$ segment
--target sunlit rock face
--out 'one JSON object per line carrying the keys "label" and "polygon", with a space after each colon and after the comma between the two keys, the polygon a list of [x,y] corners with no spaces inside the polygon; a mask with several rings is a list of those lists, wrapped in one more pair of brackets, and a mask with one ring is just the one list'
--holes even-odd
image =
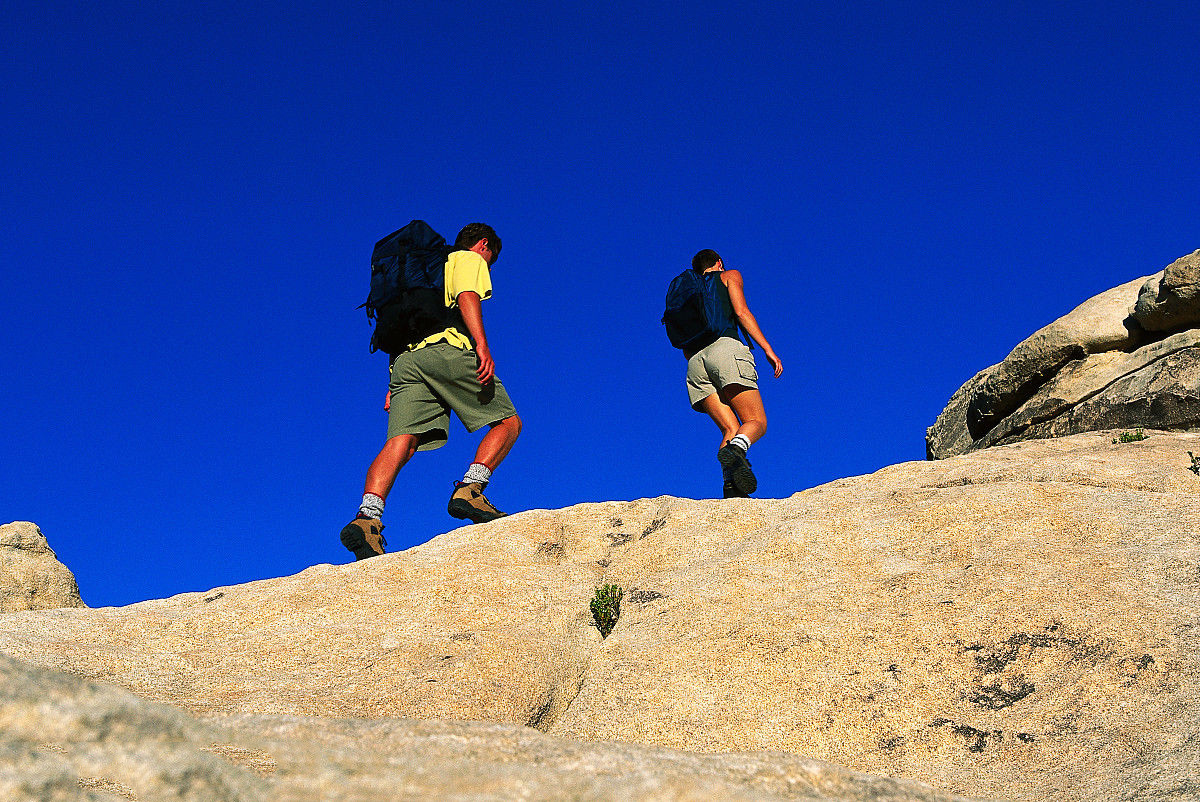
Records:
{"label": "sunlit rock face", "polygon": [[0,526],[0,612],[5,613],[19,611],[84,606],[75,578],[71,571],[58,560],[38,526],[29,522],[14,522]]}
{"label": "sunlit rock face", "polygon": [[928,458],[937,459],[995,445],[1107,429],[1154,428],[1168,430],[1200,429],[1200,254],[1199,250],[1180,259],[1153,276],[1136,279],[1099,295],[1020,342],[1002,362],[979,372],[954,394],[925,437]]}
{"label": "sunlit rock face", "polygon": [[[338,781],[369,796],[376,783],[418,783],[428,797],[453,798],[454,780],[503,783],[461,798],[501,798],[576,766],[610,790],[619,765],[635,766],[629,799],[913,799],[1096,800],[1189,798],[1195,779],[1200,697],[1200,481],[1188,452],[1200,453],[1200,434],[1148,430],[1146,440],[1121,444],[1114,430],[1020,442],[941,460],[904,463],[776,499],[685,500],[667,497],[532,511],[446,533],[414,549],[355,563],[118,608],[49,610],[0,615],[0,653],[101,681],[233,729],[218,739],[227,753],[279,767],[264,781],[282,788],[318,788]],[[624,593],[614,630],[602,639],[589,608],[599,586],[616,584]],[[653,788],[654,776],[681,783],[675,791]]]}

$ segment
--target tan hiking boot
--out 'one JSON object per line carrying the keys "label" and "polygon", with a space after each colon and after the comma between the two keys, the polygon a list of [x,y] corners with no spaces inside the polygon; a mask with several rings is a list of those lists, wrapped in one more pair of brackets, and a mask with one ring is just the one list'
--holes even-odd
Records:
{"label": "tan hiking boot", "polygon": [[456,518],[469,520],[475,523],[482,523],[491,521],[507,515],[494,507],[483,494],[483,484],[477,482],[469,483],[456,482],[454,492],[449,500],[447,509],[450,515]]}
{"label": "tan hiking boot", "polygon": [[354,554],[356,560],[361,560],[385,554],[386,541],[382,535],[383,524],[379,519],[367,518],[360,514],[341,530],[340,539],[344,546]]}

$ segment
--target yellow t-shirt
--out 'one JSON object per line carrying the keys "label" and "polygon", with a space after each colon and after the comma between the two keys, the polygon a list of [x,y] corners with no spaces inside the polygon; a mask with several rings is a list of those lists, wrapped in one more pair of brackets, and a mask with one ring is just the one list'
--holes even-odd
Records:
{"label": "yellow t-shirt", "polygon": [[[477,292],[481,301],[490,297],[492,293],[489,266],[482,256],[472,251],[455,251],[449,255],[445,266],[444,283],[444,303],[447,308],[455,308],[459,294],[466,291]],[[415,345],[409,350],[416,350],[438,342],[445,342],[465,350],[472,350],[472,344],[466,332],[460,332],[456,327],[449,327],[442,331],[427,337]]]}

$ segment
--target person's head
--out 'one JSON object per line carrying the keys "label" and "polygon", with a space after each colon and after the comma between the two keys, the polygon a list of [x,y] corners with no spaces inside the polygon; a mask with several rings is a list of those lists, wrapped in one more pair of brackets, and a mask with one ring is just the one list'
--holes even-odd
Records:
{"label": "person's head", "polygon": [[482,223],[470,223],[462,228],[456,238],[455,245],[456,249],[473,251],[480,254],[490,265],[494,264],[501,250],[502,244],[500,239],[493,228],[489,225]]}
{"label": "person's head", "polygon": [[712,249],[704,249],[695,254],[692,260],[692,266],[693,270],[699,273],[703,273],[716,265],[722,261],[720,256]]}

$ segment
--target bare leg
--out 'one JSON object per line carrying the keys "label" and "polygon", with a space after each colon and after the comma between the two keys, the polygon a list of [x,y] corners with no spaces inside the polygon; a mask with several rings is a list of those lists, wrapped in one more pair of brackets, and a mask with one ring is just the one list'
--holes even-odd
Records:
{"label": "bare leg", "polygon": [[697,405],[699,409],[709,415],[722,433],[722,447],[739,431],[739,421],[733,409],[721,399],[716,392],[699,401]]}
{"label": "bare leg", "polygon": [[483,464],[491,470],[495,470],[508,454],[520,433],[522,428],[522,423],[519,417],[515,415],[489,425],[490,429],[481,441],[477,449],[474,462]]}
{"label": "bare leg", "polygon": [[735,433],[744,435],[752,443],[761,438],[767,430],[767,419],[761,395],[758,390],[735,385],[727,385],[720,394],[741,423]]}
{"label": "bare leg", "polygon": [[418,444],[418,435],[398,435],[387,440],[385,444],[368,469],[365,485],[365,492],[373,494],[385,499],[393,486],[399,471],[412,458]]}

